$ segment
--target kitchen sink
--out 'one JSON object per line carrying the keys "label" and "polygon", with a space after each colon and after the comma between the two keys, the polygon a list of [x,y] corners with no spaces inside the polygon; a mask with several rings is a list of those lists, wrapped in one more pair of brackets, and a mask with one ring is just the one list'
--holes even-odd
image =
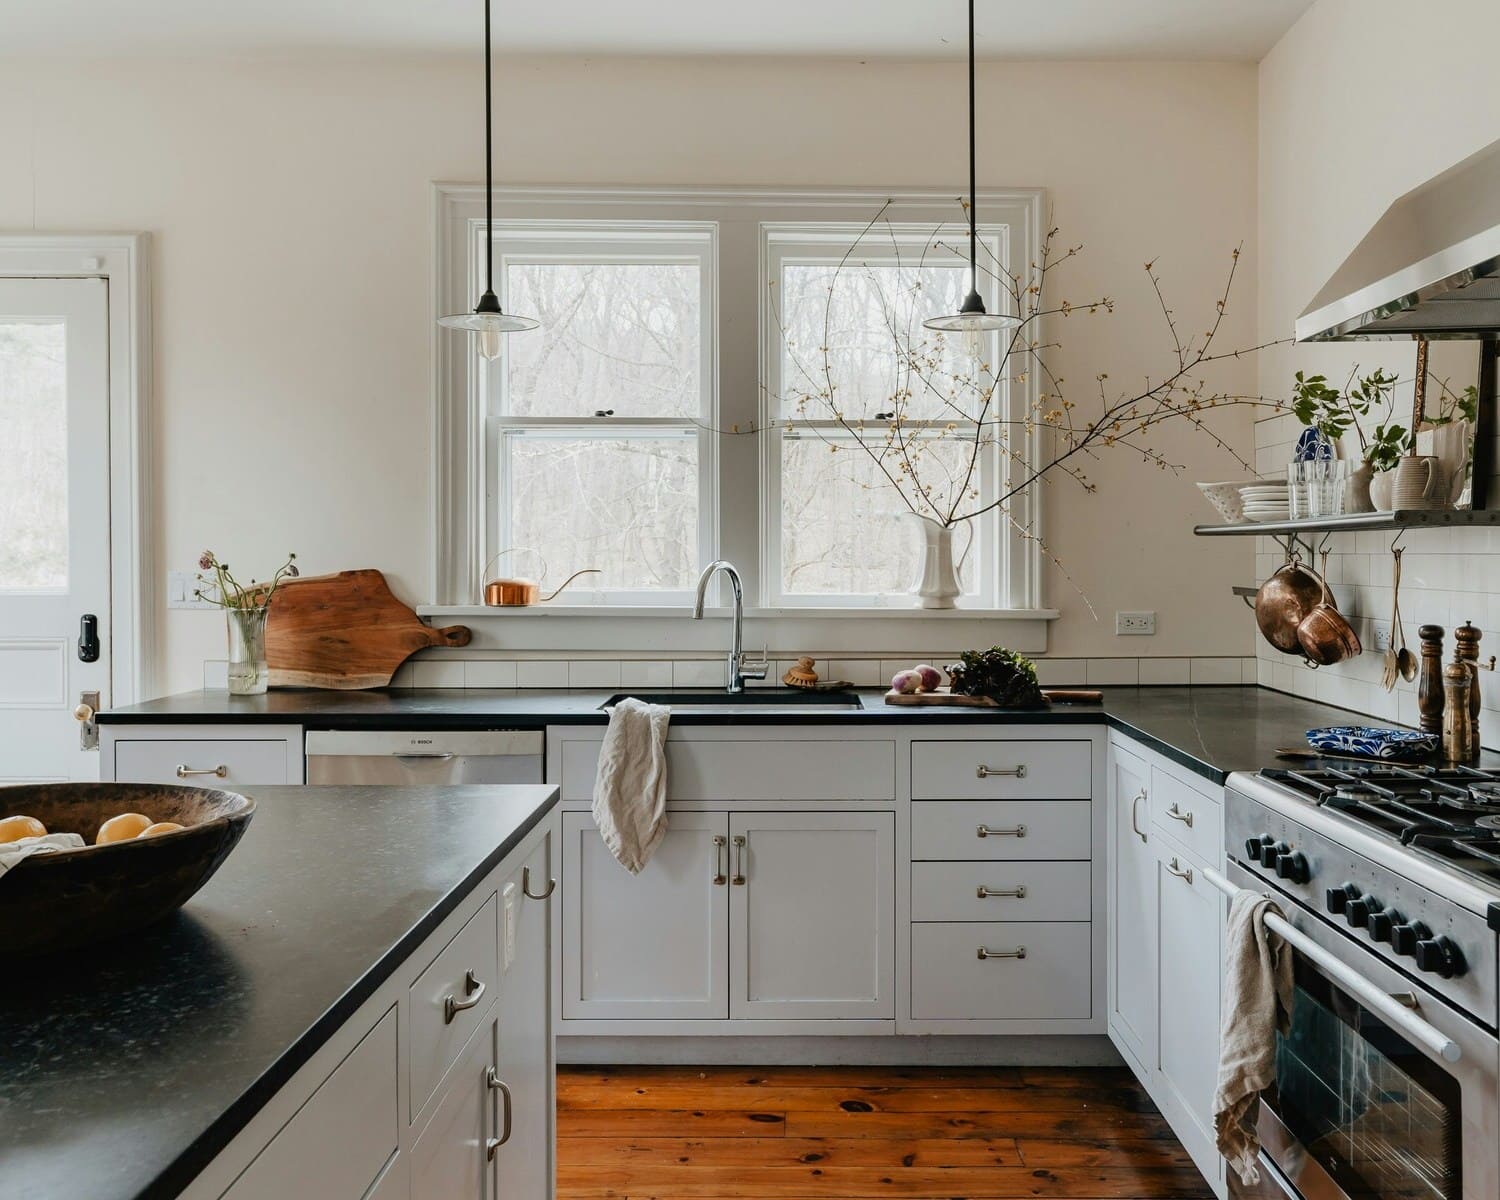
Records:
{"label": "kitchen sink", "polygon": [[843,710],[859,711],[862,707],[861,699],[855,693],[846,691],[812,692],[765,688],[735,694],[724,691],[623,692],[611,697],[599,707],[608,708],[629,697],[653,704],[670,706],[675,713],[750,713],[769,710],[781,713],[799,713],[812,714]]}

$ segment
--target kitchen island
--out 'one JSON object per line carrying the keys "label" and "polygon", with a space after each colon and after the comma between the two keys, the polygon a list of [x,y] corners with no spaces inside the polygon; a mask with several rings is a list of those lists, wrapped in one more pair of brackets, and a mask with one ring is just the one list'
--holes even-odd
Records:
{"label": "kitchen island", "polygon": [[[57,958],[7,963],[0,983],[0,1196],[41,1200],[138,1200],[147,1196],[271,1196],[289,1178],[299,1183],[281,1196],[363,1194],[369,1184],[383,1200],[415,1192],[420,1171],[442,1180],[481,1176],[487,1171],[541,1174],[509,1192],[540,1197],[550,1185],[551,1049],[547,906],[526,893],[544,897],[557,792],[552,787],[304,788],[246,787],[258,804],[246,836],[209,883],[174,916],[117,944],[82,949]],[[510,1084],[515,1154],[471,1153],[456,1159],[442,1136],[489,1100],[481,1080],[491,1066]],[[512,1031],[487,1044],[502,1010]],[[443,1010],[457,987],[457,1013]]]}

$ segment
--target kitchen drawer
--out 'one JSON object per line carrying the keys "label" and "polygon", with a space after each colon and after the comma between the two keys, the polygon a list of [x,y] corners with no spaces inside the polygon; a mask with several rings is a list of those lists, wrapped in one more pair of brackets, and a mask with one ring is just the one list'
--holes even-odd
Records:
{"label": "kitchen drawer", "polygon": [[232,787],[239,785],[301,783],[301,778],[291,778],[288,767],[292,752],[286,738],[237,740],[221,739],[176,739],[172,740],[122,739],[114,743],[114,777],[117,782],[182,783],[215,787]]}
{"label": "kitchen drawer", "polygon": [[1088,741],[1032,741],[995,739],[991,740],[914,741],[912,745],[912,796],[913,800],[986,799],[1023,799],[1082,800],[1092,798],[1092,743]]}
{"label": "kitchen drawer", "polygon": [[1165,835],[1184,846],[1202,861],[1216,865],[1223,857],[1223,836],[1222,803],[1182,781],[1153,763],[1151,770],[1150,823]]}
{"label": "kitchen drawer", "polygon": [[1092,805],[1085,801],[931,801],[912,804],[911,858],[919,860],[1086,860],[1091,857]]}
{"label": "kitchen drawer", "polygon": [[[886,741],[780,740],[757,738],[729,740],[669,740],[667,744],[668,798],[673,801],[762,801],[837,800],[891,801],[895,795],[895,745]],[[591,800],[600,747],[599,740],[565,740],[561,753],[561,799],[566,800]]]}
{"label": "kitchen drawer", "polygon": [[[912,1016],[914,1020],[1087,1019],[1091,1014],[1091,925],[1087,922],[1007,922],[923,923],[912,926]],[[993,952],[1025,950],[1025,957],[979,958],[980,948]]]}
{"label": "kitchen drawer", "polygon": [[286,1200],[290,1197],[309,1196],[357,1200],[365,1194],[397,1149],[397,1013],[393,1006],[255,1158],[225,1194],[224,1200]]}
{"label": "kitchen drawer", "polygon": [[[911,916],[913,921],[967,922],[1005,920],[1054,921],[1087,921],[1092,918],[1090,861],[972,862],[918,862],[912,864]],[[980,888],[990,891],[1024,891],[1023,896],[979,896]]]}
{"label": "kitchen drawer", "polygon": [[[491,1006],[499,977],[497,899],[492,892],[483,907],[464,925],[410,988],[410,1120],[415,1120],[431,1098],[437,1086]],[[471,1006],[450,1012],[449,1000]],[[471,972],[475,984],[468,983]]]}

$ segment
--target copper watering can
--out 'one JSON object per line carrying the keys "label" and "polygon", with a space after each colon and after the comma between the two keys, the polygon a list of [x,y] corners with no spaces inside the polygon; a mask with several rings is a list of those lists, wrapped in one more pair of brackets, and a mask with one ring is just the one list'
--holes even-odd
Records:
{"label": "copper watering can", "polygon": [[[499,577],[485,582],[483,588],[483,601],[485,605],[495,607],[526,607],[537,603],[550,601],[565,589],[569,584],[582,575],[603,573],[598,569],[589,568],[576,571],[554,590],[546,595],[541,595],[539,581],[521,577]],[[534,554],[541,566],[539,578],[545,578],[547,568],[544,560],[539,553],[528,548],[514,548],[500,551],[486,566],[484,574],[501,558],[513,552],[522,552]]]}

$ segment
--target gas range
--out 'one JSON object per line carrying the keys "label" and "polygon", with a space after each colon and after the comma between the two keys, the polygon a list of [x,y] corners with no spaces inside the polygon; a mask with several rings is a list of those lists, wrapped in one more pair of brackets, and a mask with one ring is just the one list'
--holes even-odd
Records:
{"label": "gas range", "polygon": [[1471,768],[1351,764],[1310,770],[1274,769],[1231,775],[1226,813],[1227,851],[1232,861],[1296,901],[1303,908],[1492,1030],[1500,1026],[1500,935],[1500,774]]}

